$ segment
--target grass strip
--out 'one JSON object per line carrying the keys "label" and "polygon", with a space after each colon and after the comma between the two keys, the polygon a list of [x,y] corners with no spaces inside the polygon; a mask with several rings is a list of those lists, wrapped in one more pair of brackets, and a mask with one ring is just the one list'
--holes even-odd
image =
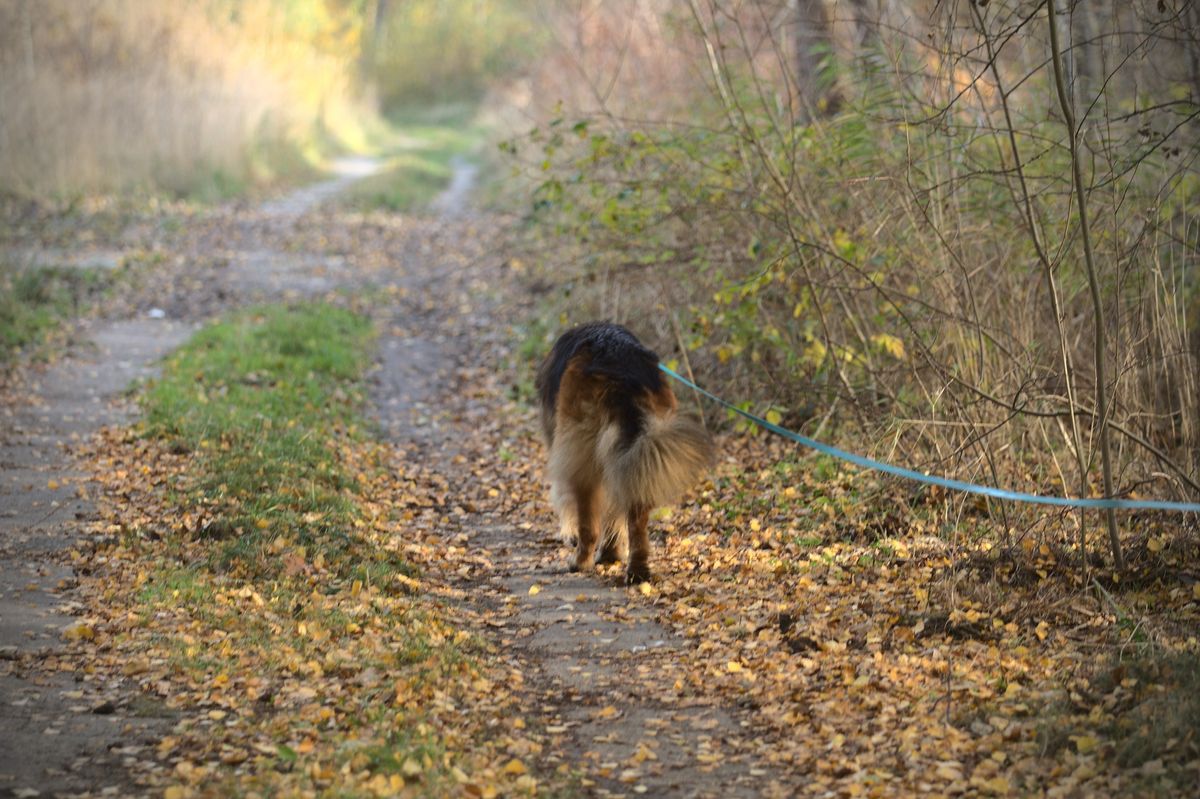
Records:
{"label": "grass strip", "polygon": [[352,537],[346,534],[357,516],[353,496],[357,483],[341,463],[338,443],[360,437],[362,421],[358,414],[363,399],[359,380],[368,363],[373,332],[367,319],[325,304],[293,307],[278,306],[255,309],[205,329],[167,361],[162,376],[143,397],[147,434],[167,441],[176,452],[194,454],[194,467],[185,488],[188,503],[203,510],[197,527],[204,537],[222,541],[221,556],[225,566],[235,563],[259,575],[273,571],[278,562],[268,546],[281,535],[293,532],[299,544],[336,564],[352,553]]}
{"label": "grass strip", "polygon": [[434,596],[447,591],[426,570],[444,556],[439,508],[448,489],[445,482],[365,433],[362,377],[370,361],[373,328],[363,317],[327,304],[257,307],[207,327],[166,361],[161,377],[142,394],[145,422],[140,430],[110,431],[94,453],[95,471],[103,486],[101,543],[79,562],[102,565],[85,586],[90,613],[67,635],[90,672],[131,681],[181,715],[179,723],[160,744],[143,780],[174,799],[212,795],[363,796],[534,795],[540,787],[512,752],[534,752],[504,684],[519,684],[520,673],[497,673],[479,641],[450,620],[454,612]]}

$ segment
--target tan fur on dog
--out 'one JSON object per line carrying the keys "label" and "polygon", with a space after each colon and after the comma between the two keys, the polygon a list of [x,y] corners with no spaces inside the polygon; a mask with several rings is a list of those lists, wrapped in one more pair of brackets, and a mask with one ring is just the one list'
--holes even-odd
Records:
{"label": "tan fur on dog", "polygon": [[548,471],[552,502],[560,517],[562,536],[576,544],[575,569],[590,569],[599,546],[599,563],[627,559],[629,581],[649,578],[647,522],[650,509],[672,503],[697,480],[712,459],[712,441],[697,420],[679,413],[672,389],[657,368],[657,356],[642,346],[625,328],[607,323],[595,323],[570,330],[561,337],[539,371],[537,384],[542,403],[542,423],[549,447]]}

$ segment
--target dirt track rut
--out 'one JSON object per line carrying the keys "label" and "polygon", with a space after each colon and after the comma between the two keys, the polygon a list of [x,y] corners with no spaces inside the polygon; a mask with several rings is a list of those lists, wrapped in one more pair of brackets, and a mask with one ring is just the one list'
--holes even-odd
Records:
{"label": "dirt track rut", "polygon": [[[52,366],[31,372],[4,405],[0,425],[0,796],[68,795],[108,791],[123,796],[135,791],[123,764],[153,746],[171,721],[170,714],[115,685],[101,685],[85,675],[58,669],[58,656],[77,619],[71,593],[75,575],[70,552],[95,516],[85,476],[72,461],[77,447],[103,426],[128,424],[136,415],[126,392],[134,382],[154,374],[157,361],[187,339],[204,313],[220,309],[220,305],[180,302],[168,312],[150,304],[164,298],[151,296],[134,307],[135,317],[94,322],[74,330],[73,344]],[[335,258],[304,258],[263,245],[238,251],[206,288],[227,301],[316,294],[334,287],[342,262]],[[286,232],[304,215],[374,169],[373,161],[351,158],[337,164],[338,176],[292,193],[249,215],[251,225]],[[180,319],[174,310],[199,308]]]}

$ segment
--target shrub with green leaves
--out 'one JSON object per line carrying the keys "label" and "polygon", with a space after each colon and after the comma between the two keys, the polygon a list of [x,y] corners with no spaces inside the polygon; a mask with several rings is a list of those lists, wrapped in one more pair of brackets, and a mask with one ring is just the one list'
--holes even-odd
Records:
{"label": "shrub with green leaves", "polygon": [[[1009,96],[948,102],[936,116],[919,94],[922,71],[909,65],[892,76],[865,65],[837,112],[804,124],[786,116],[748,66],[717,55],[721,85],[690,105],[688,124],[637,123],[611,117],[562,115],[503,147],[530,175],[533,234],[552,255],[537,281],[556,287],[549,313],[570,322],[597,315],[631,322],[661,352],[686,357],[701,383],[793,425],[817,414],[899,452],[904,462],[1019,489],[1089,494],[1090,435],[1072,434],[1070,420],[1093,429],[1092,304],[1077,233],[1080,222],[1063,122],[1045,111],[1004,117],[1004,105],[1046,95],[1049,77],[1039,66]],[[1128,121],[1089,133],[1104,148],[1087,190],[1112,362],[1119,365],[1109,389],[1126,488],[1143,480],[1160,483],[1159,493],[1189,496],[1200,480],[1200,353],[1194,343],[1200,332],[1186,310],[1195,304],[1196,254],[1170,232],[1189,223],[1199,198],[1195,169],[1176,168],[1171,151],[1136,149]]]}

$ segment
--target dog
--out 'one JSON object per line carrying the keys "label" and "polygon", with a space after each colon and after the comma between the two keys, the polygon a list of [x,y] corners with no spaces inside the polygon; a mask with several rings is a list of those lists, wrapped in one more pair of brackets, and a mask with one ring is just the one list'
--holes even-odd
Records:
{"label": "dog", "polygon": [[559,338],[539,368],[535,383],[540,405],[542,427],[548,450],[548,473],[551,500],[559,516],[563,538],[576,547],[572,571],[590,570],[594,564],[627,561],[626,578],[628,585],[650,580],[647,520],[652,509],[672,503],[706,471],[713,459],[713,441],[699,421],[680,412],[666,375],[658,369],[658,355],[644,346],[626,327],[608,322],[593,322],[574,327]]}

